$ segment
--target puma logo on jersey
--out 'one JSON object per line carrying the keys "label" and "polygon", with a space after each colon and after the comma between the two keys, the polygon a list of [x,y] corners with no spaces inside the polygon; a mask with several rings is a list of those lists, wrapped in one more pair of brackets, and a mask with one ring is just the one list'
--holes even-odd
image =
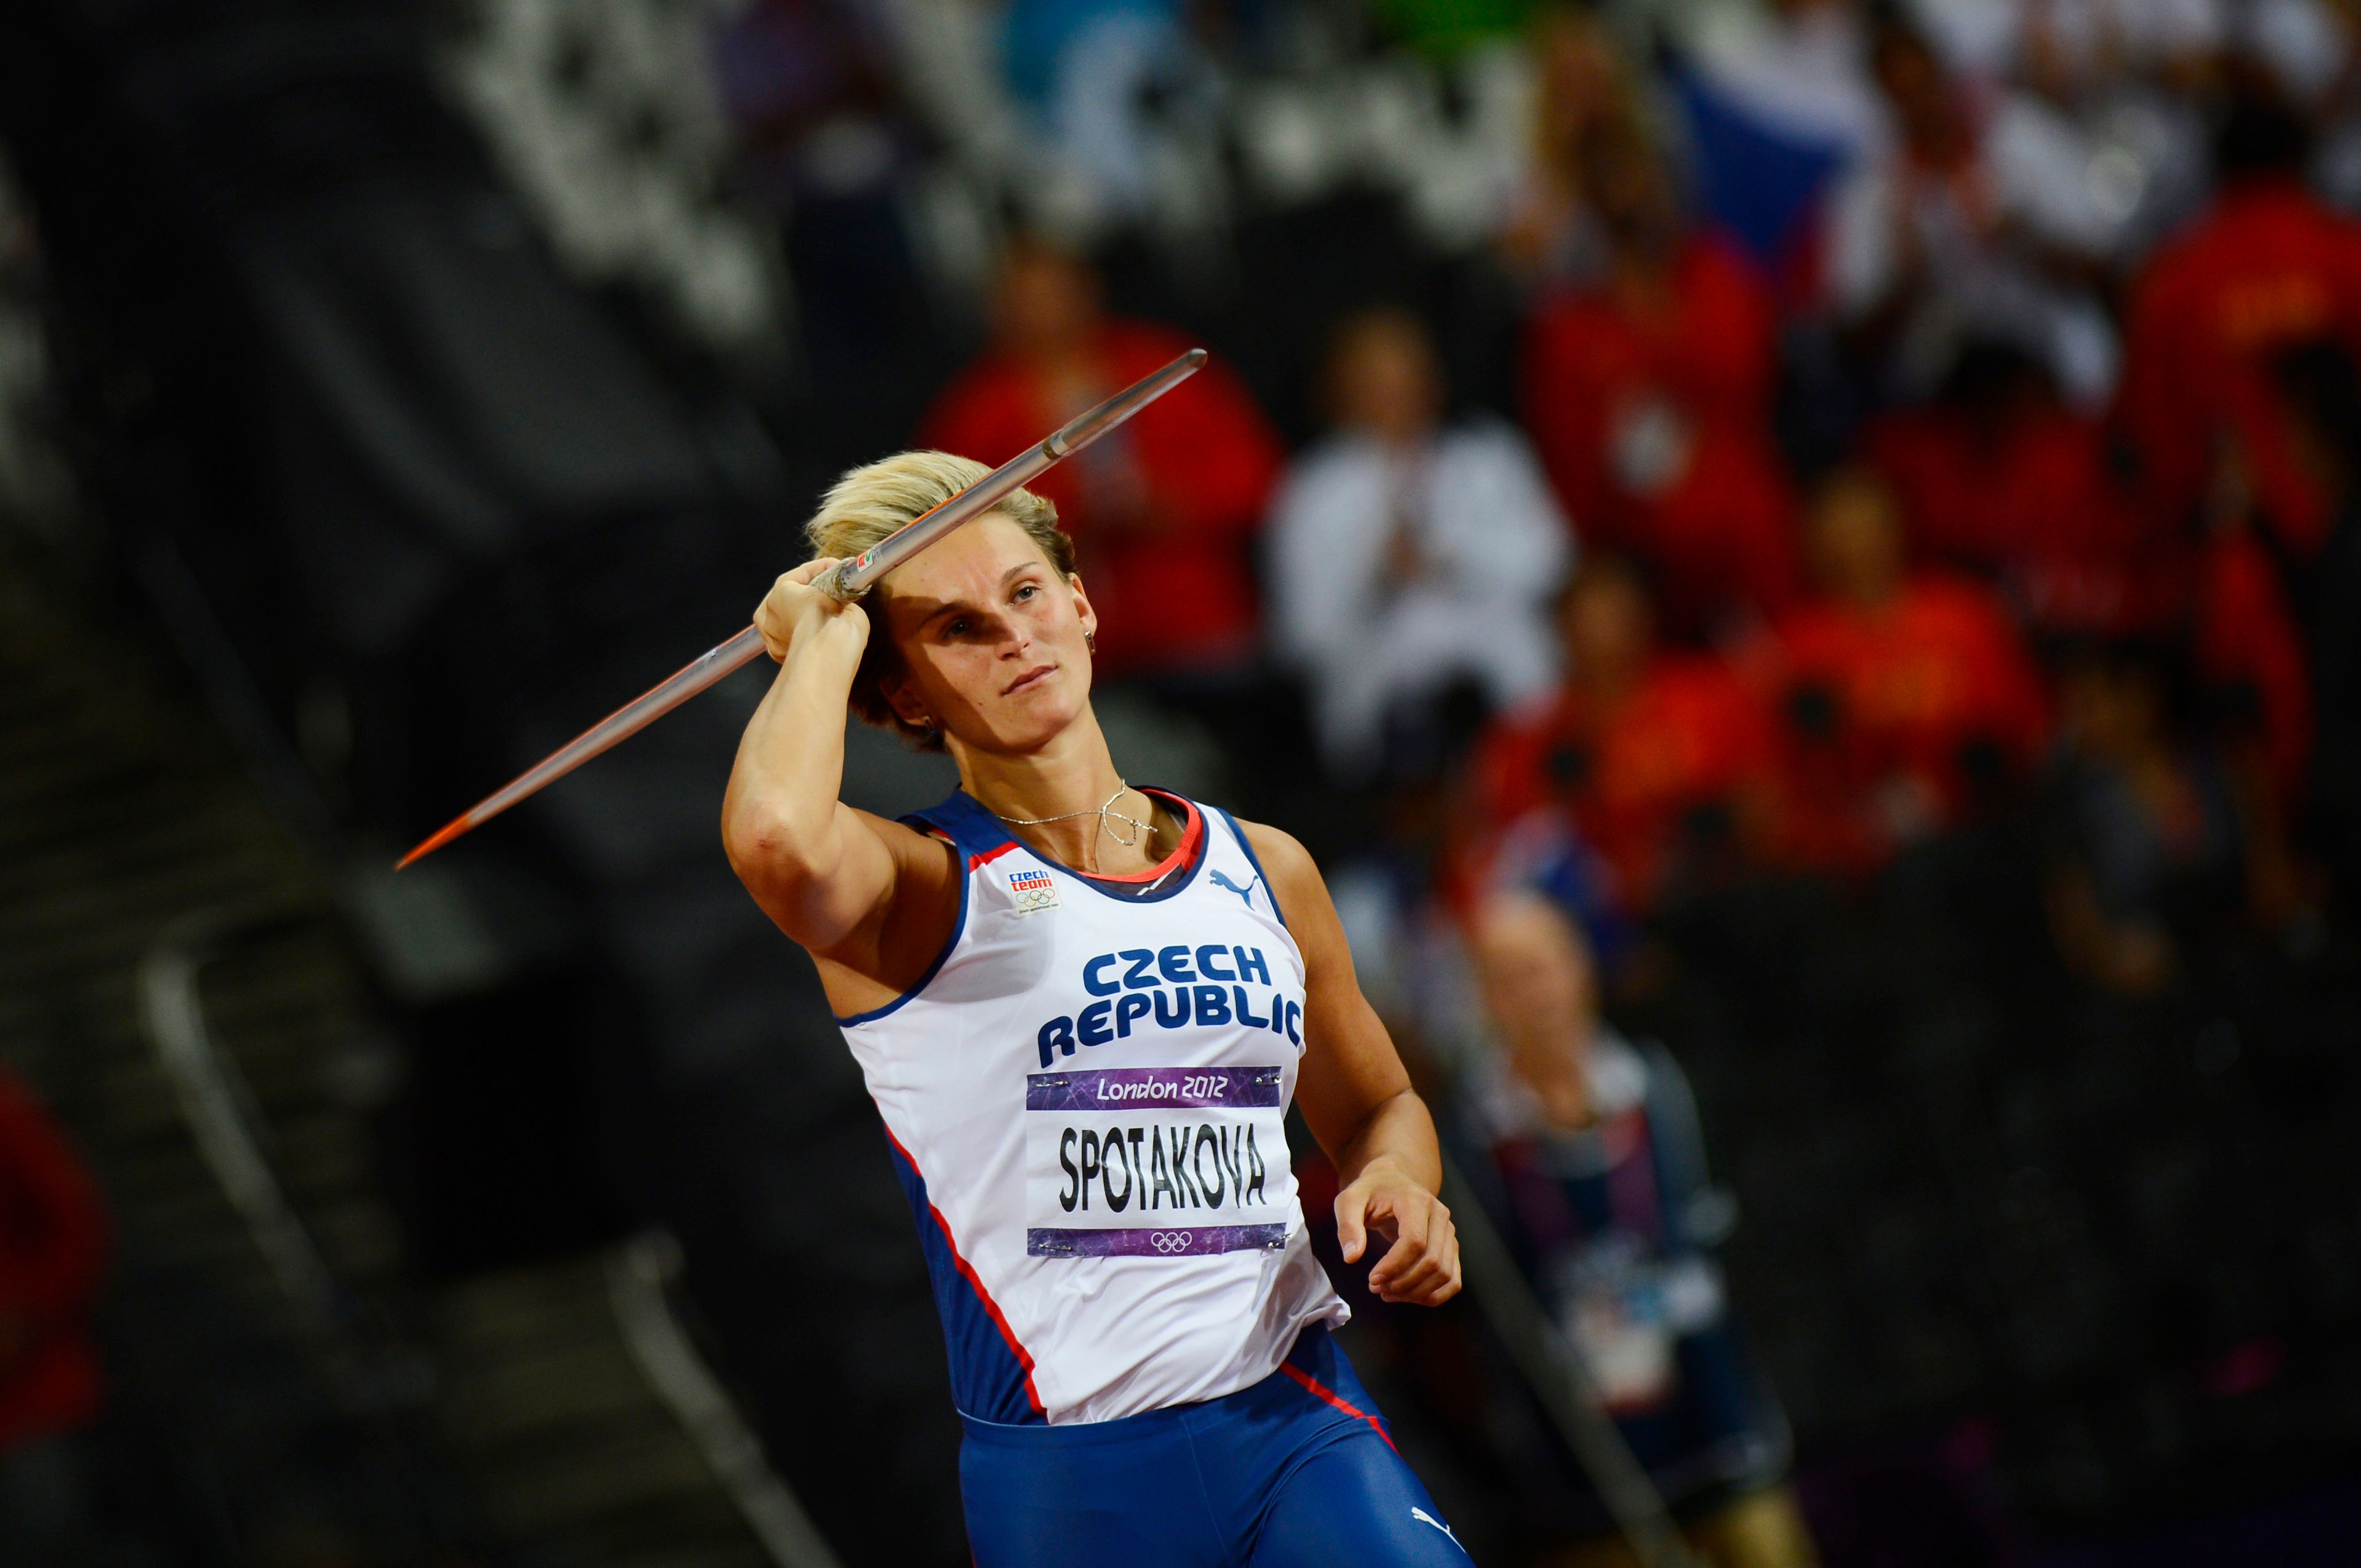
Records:
{"label": "puma logo on jersey", "polygon": [[1235,894],[1251,908],[1251,894],[1254,887],[1260,880],[1258,876],[1250,878],[1248,884],[1242,886],[1230,880],[1220,870],[1210,870],[1208,875],[1213,884],[1228,892]]}
{"label": "puma logo on jersey", "polygon": [[1428,1524],[1440,1530],[1456,1545],[1460,1544],[1448,1526],[1419,1508],[1411,1507],[1411,1513],[1412,1518]]}

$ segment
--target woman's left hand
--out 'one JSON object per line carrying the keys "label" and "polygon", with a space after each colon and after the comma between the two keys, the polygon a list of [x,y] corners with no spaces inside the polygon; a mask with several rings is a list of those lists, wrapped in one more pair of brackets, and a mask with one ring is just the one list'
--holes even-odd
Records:
{"label": "woman's left hand", "polygon": [[1457,1293],[1462,1284],[1456,1230],[1444,1203],[1383,1157],[1371,1161],[1337,1196],[1334,1206],[1343,1256],[1349,1265],[1363,1257],[1370,1232],[1392,1245],[1369,1272],[1368,1288],[1383,1301],[1437,1306]]}

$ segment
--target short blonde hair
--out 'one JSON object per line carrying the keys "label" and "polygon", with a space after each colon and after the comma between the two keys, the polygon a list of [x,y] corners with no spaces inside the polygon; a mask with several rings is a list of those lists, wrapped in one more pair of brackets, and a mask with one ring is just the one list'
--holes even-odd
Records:
{"label": "short blonde hair", "polygon": [[[862,554],[988,475],[983,464],[940,451],[909,451],[846,472],[829,491],[804,531],[815,556],[849,558]],[[905,722],[884,696],[884,681],[900,672],[899,655],[880,621],[873,621],[872,634],[851,691],[851,708],[867,723],[895,729],[920,750],[942,751],[939,732]],[[1022,488],[1002,500],[993,510],[1015,522],[1039,547],[1048,562],[1068,581],[1075,576],[1073,543],[1059,526],[1054,504]]]}

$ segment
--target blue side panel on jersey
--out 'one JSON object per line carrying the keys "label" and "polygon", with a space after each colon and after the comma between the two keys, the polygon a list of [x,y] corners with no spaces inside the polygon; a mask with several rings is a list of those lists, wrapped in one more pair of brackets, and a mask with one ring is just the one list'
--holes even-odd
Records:
{"label": "blue side panel on jersey", "polygon": [[1276,891],[1250,843],[1235,817],[1225,809],[1215,807],[1262,883],[1273,914],[1284,928],[1287,925],[1286,918],[1276,898]]}
{"label": "blue side panel on jersey", "polygon": [[943,833],[966,855],[984,854],[1016,840],[1008,827],[962,790],[957,790],[943,801],[903,818],[903,822],[921,824]]}
{"label": "blue side panel on jersey", "polygon": [[932,1212],[924,1178],[899,1147],[888,1142],[895,1170],[913,1212],[946,1340],[954,1401],[961,1412],[1005,1426],[1045,1422],[1045,1415],[1034,1408],[1026,1385],[1026,1373],[974,1286],[962,1275],[950,1242]]}

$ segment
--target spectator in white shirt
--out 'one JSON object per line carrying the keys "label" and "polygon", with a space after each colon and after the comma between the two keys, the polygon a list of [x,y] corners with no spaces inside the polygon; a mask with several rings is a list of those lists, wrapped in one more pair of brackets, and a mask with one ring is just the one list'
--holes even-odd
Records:
{"label": "spectator in white shirt", "polygon": [[1940,54],[1896,6],[1873,10],[1872,61],[1898,134],[1889,150],[1855,167],[1832,201],[1827,280],[1838,313],[1864,342],[1883,339],[1887,390],[1916,397],[1938,385],[1967,341],[2008,343],[2041,361],[2075,404],[2095,410],[2112,394],[2121,357],[2116,334],[2091,280],[2115,248],[2136,202],[2112,196],[2105,182],[2090,178],[2091,151],[2076,129],[2026,96],[1993,102],[1944,67]]}
{"label": "spectator in white shirt", "polygon": [[1445,426],[1444,381],[1426,330],[1406,313],[1384,309],[1352,318],[1337,334],[1326,368],[1333,433],[1302,454],[1285,477],[1273,513],[1269,559],[1274,633],[1279,653],[1308,675],[1322,755],[1341,783],[1371,783],[1384,773],[1389,736],[1433,729],[1436,707],[1472,686],[1496,709],[1547,692],[1558,673],[1547,607],[1573,562],[1573,538],[1527,442],[1511,427],[1491,419]]}

